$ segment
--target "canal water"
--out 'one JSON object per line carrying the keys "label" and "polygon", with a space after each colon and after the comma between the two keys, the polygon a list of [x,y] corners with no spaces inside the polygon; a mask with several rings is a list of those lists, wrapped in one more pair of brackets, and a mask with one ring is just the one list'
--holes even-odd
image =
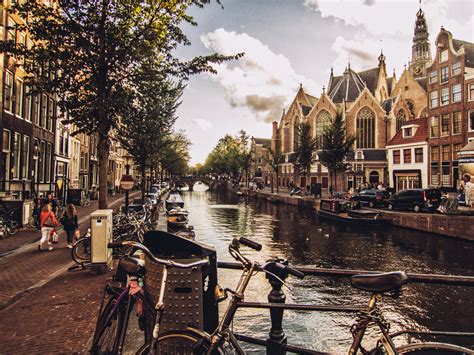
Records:
{"label": "canal water", "polygon": [[[280,256],[289,260],[290,264],[314,267],[357,269],[388,271],[401,270],[414,273],[430,273],[474,276],[474,243],[395,227],[381,229],[357,228],[338,225],[318,219],[313,212],[282,204],[272,204],[266,201],[251,199],[228,192],[183,192],[184,205],[190,211],[190,223],[194,226],[197,240],[215,247],[219,261],[233,261],[226,248],[234,236],[246,236],[262,244],[262,251],[245,250],[249,257],[263,262],[273,256]],[[383,306],[384,314],[391,324],[391,331],[409,328],[427,330],[474,331],[474,288],[417,284],[409,284],[403,288],[400,299],[385,297]],[[320,351],[346,352],[351,343],[350,327],[354,321],[354,315],[332,312],[318,312],[284,311],[284,330],[288,337],[288,342]],[[306,304],[347,305],[366,305],[369,294],[351,288],[348,279],[334,279],[326,277],[307,277],[303,280],[289,277],[286,302]],[[240,333],[266,339],[270,328],[269,310],[243,309],[238,311],[234,321],[234,331]],[[270,287],[263,274],[258,274],[251,283],[246,294],[246,301],[266,302]],[[223,287],[235,288],[239,275],[238,271],[219,269],[219,282]],[[474,348],[474,338],[439,338],[427,340],[448,341]],[[379,336],[374,328],[367,336],[367,349]],[[247,344],[245,349],[251,353],[264,353],[263,348]],[[220,304],[220,312],[224,309],[225,304]]]}

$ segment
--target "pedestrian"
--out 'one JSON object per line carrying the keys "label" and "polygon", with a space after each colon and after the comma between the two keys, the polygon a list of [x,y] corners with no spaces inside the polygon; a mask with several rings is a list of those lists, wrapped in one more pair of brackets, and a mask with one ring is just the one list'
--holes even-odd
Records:
{"label": "pedestrian", "polygon": [[51,245],[50,237],[51,233],[58,224],[58,222],[53,212],[52,213],[52,208],[50,204],[46,204],[43,208],[40,216],[41,238],[38,246],[38,250],[42,252],[42,246],[44,242],[48,241],[48,250],[53,250],[53,247]]}
{"label": "pedestrian", "polygon": [[67,247],[72,249],[74,240],[74,238],[79,227],[78,222],[77,212],[75,208],[74,204],[69,204],[60,221],[67,236]]}
{"label": "pedestrian", "polygon": [[474,184],[471,180],[471,176],[469,174],[465,174],[464,176],[465,186],[465,197],[466,205],[469,209],[469,211],[474,204]]}
{"label": "pedestrian", "polygon": [[35,203],[33,208],[33,212],[32,215],[34,219],[35,226],[39,231],[40,229],[40,216],[42,209],[42,204],[41,197],[40,199],[39,197],[35,199]]}
{"label": "pedestrian", "polygon": [[58,204],[56,200],[53,196],[52,194],[48,194],[48,195],[47,199],[46,204],[50,204],[51,205],[51,209],[54,214],[56,214],[58,210]]}

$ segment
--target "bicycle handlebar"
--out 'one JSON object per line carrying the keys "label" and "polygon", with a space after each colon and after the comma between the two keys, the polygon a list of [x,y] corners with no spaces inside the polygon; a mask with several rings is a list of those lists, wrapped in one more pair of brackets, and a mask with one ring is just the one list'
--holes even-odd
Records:
{"label": "bicycle handlebar", "polygon": [[244,237],[240,237],[239,240],[240,243],[257,251],[259,251],[262,249],[262,245],[258,243]]}
{"label": "bicycle handlebar", "polygon": [[291,275],[299,278],[302,279],[306,276],[305,275],[304,273],[289,266],[278,262],[273,262],[275,263],[268,263],[274,265],[279,269]]}
{"label": "bicycle handlebar", "polygon": [[166,266],[179,268],[183,269],[209,265],[209,260],[202,260],[195,262],[187,264],[178,263],[171,260],[167,260],[158,258],[153,255],[153,254],[147,247],[140,243],[132,241],[124,241],[122,242],[111,242],[107,244],[107,248],[119,248],[125,246],[130,246],[138,249],[143,251],[149,257],[154,261],[159,264]]}

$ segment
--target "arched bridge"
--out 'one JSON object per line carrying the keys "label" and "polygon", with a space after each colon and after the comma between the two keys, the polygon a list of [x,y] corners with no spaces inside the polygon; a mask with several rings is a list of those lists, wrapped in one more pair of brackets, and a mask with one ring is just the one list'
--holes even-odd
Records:
{"label": "arched bridge", "polygon": [[202,177],[196,176],[198,177],[185,177],[177,178],[175,181],[175,186],[180,187],[178,186],[182,186],[185,184],[189,187],[189,191],[193,191],[193,187],[197,182],[201,182],[205,184],[209,187],[209,190],[215,190],[221,188],[225,188],[227,181],[214,179],[207,177]]}

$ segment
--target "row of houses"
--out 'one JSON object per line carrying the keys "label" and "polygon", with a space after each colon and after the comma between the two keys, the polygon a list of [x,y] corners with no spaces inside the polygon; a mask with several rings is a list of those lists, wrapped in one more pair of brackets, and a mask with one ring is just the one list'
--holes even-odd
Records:
{"label": "row of houses", "polygon": [[[0,80],[2,87],[0,102],[1,107],[0,124],[0,146],[2,147],[0,159],[0,197],[23,200],[52,193],[62,199],[69,189],[80,189],[85,191],[98,190],[98,168],[97,137],[93,135],[73,134],[77,129],[72,125],[63,125],[64,115],[59,108],[57,102],[57,95],[44,93],[32,95],[32,89],[25,79],[26,73],[19,58],[0,53]],[[9,12],[9,7],[15,1],[9,0],[0,5],[0,35],[3,40],[11,40],[31,47],[32,43],[28,33],[17,29],[17,25],[23,23],[23,19]],[[132,165],[132,158],[116,139],[111,138],[108,183],[111,189],[118,188],[120,180],[127,164]],[[51,6],[57,6],[57,1],[44,1]]]}
{"label": "row of houses", "polygon": [[284,162],[280,165],[279,180],[272,183],[287,187],[292,181],[299,186],[305,187],[312,183],[320,183],[323,189],[332,185],[327,169],[317,160],[313,165],[307,181],[296,169],[297,124],[304,121],[311,125],[314,137],[321,137],[325,128],[338,111],[342,111],[348,133],[356,137],[353,151],[347,157],[348,168],[345,173],[339,174],[337,183],[338,189],[356,188],[368,184],[384,184],[398,189],[437,186],[450,190],[456,189],[462,174],[473,168],[474,154],[474,44],[453,38],[452,34],[442,27],[435,40],[435,57],[431,57],[431,49],[424,12],[420,9],[417,14],[413,40],[411,60],[398,79],[394,71],[391,76],[387,73],[385,55],[380,53],[377,67],[368,70],[356,71],[348,64],[342,75],[336,75],[331,71],[328,84],[319,97],[311,96],[301,85],[292,102],[278,121],[273,122],[271,139],[254,139],[252,144],[257,159],[253,169],[255,177],[260,177],[267,184],[275,177],[264,156],[268,154],[268,146],[274,150],[278,147],[284,155]]}

